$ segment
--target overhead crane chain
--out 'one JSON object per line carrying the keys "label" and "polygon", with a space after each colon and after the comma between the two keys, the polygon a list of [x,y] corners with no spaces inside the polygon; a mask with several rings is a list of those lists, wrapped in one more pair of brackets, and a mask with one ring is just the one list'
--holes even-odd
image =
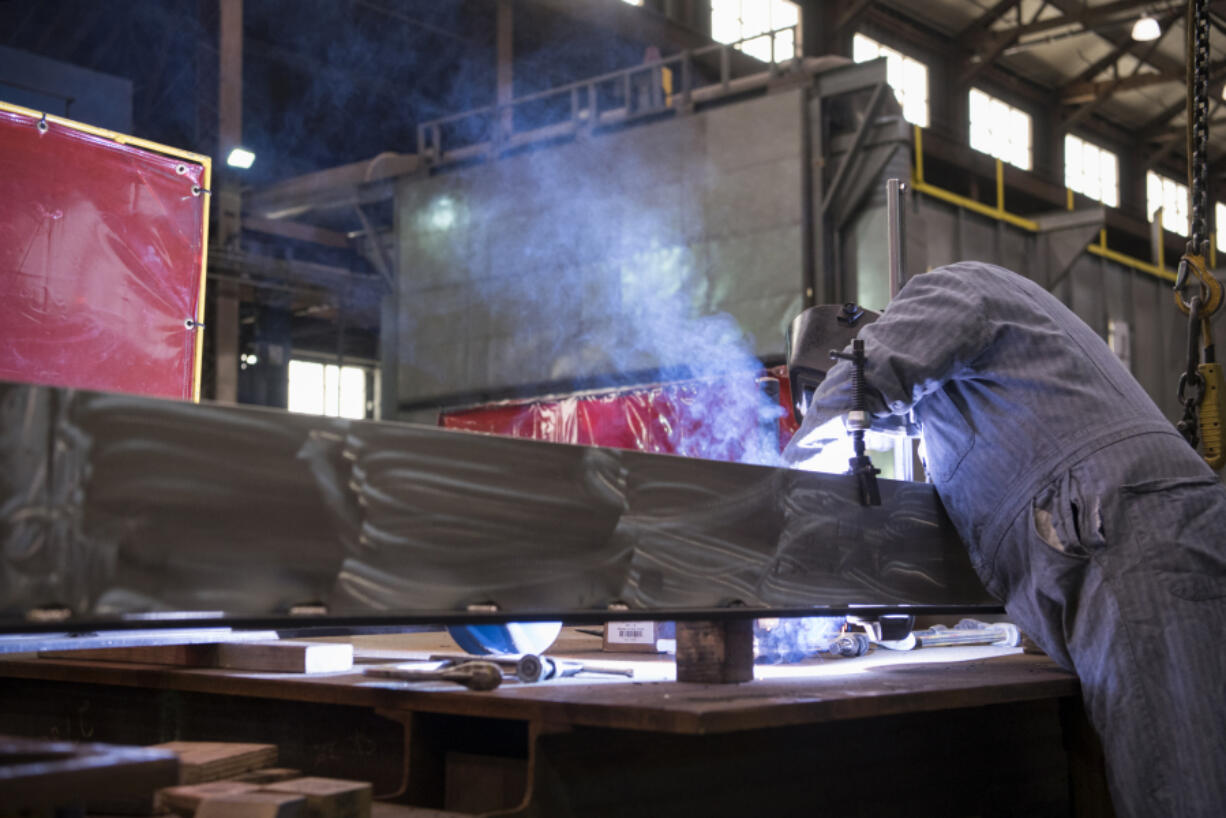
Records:
{"label": "overhead crane chain", "polygon": [[1189,5],[1187,56],[1190,63],[1187,87],[1188,124],[1187,145],[1189,188],[1191,192],[1191,228],[1186,250],[1186,255],[1199,255],[1203,253],[1207,242],[1208,157],[1208,97],[1210,46],[1209,20],[1207,10],[1207,0],[1194,0]]}
{"label": "overhead crane chain", "polygon": [[[1204,255],[1208,242],[1208,126],[1209,20],[1206,0],[1193,0],[1189,4],[1187,24],[1187,148],[1191,219],[1188,242],[1180,262],[1175,288],[1175,300],[1179,309],[1189,317],[1187,369],[1180,377],[1177,395],[1185,410],[1177,428],[1194,449],[1199,445],[1203,458],[1216,470],[1226,463],[1226,449],[1223,445],[1221,421],[1226,411],[1221,402],[1225,396],[1222,366],[1216,362],[1210,321],[1221,306],[1223,297],[1222,285],[1207,268]],[[1199,292],[1185,301],[1185,291],[1191,285],[1190,276],[1195,276]]]}

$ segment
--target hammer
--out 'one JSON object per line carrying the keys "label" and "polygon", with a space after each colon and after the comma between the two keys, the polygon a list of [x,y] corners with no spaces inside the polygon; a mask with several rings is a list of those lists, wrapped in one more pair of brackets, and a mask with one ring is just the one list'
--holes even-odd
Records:
{"label": "hammer", "polygon": [[451,666],[434,669],[420,668],[402,665],[380,666],[365,667],[365,675],[402,681],[448,681],[457,683],[472,690],[489,691],[499,687],[502,681],[502,673],[499,667],[493,663],[481,661],[472,661]]}
{"label": "hammer", "polygon": [[[521,682],[532,683],[555,678],[572,677],[580,673],[589,673],[624,676],[633,678],[633,669],[604,664],[551,658],[530,653],[519,654],[493,655],[482,657],[481,661],[496,664],[506,673],[515,675]],[[469,654],[440,653],[430,655],[430,660],[448,662],[455,664],[474,660]]]}

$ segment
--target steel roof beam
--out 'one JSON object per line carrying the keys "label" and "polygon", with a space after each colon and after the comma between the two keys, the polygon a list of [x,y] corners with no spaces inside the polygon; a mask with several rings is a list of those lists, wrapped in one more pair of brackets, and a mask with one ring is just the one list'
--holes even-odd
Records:
{"label": "steel roof beam", "polygon": [[1066,131],[1092,113],[1113,96],[1127,80],[1140,75],[1140,68],[1149,61],[1150,57],[1157,52],[1159,46],[1174,27],[1166,27],[1158,38],[1149,43],[1147,49],[1138,56],[1138,62],[1133,71],[1128,77],[1118,77],[1112,81],[1090,101],[1062,119],[1061,128]]}
{"label": "steel roof beam", "polygon": [[1088,30],[1093,31],[1103,24],[1120,22],[1119,15],[1137,8],[1153,7],[1153,0],[1117,0],[1117,2],[1091,7],[1086,5],[1070,8],[1068,4],[1055,1],[1051,3],[1064,11],[1064,15],[1040,21],[1036,20],[1013,28],[983,32],[971,40],[972,47],[991,47],[1000,40],[1017,39],[1025,35],[1045,32],[1069,26],[1079,25]]}

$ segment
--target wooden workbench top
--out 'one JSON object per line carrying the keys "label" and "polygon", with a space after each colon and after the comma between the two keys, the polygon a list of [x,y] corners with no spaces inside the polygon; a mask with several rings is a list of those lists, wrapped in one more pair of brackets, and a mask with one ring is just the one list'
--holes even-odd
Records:
{"label": "wooden workbench top", "polygon": [[[26,656],[0,657],[0,691],[5,677],[148,688],[370,707],[388,711],[412,711],[520,720],[536,723],[694,734],[720,733],[1073,696],[1078,692],[1077,680],[1048,659],[1005,648],[932,648],[903,653],[880,650],[856,659],[815,659],[801,664],[757,667],[755,681],[738,685],[703,685],[672,682],[673,665],[666,658],[598,652],[599,640],[569,631],[549,654],[633,666],[636,678],[584,677],[533,684],[506,683],[494,692],[472,692],[448,683],[406,683],[363,676],[359,671],[310,675],[258,673]],[[358,661],[405,661],[456,648],[440,633],[354,638]]]}

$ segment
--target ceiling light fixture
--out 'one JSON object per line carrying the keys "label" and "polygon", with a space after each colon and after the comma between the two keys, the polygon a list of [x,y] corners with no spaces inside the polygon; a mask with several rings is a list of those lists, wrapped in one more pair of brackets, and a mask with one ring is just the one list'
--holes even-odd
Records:
{"label": "ceiling light fixture", "polygon": [[1161,35],[1161,29],[1159,23],[1156,18],[1147,14],[1137,19],[1132,28],[1131,33],[1131,37],[1134,41],[1143,42],[1157,40]]}
{"label": "ceiling light fixture", "polygon": [[251,151],[240,147],[236,147],[231,150],[226,161],[229,166],[242,169],[247,169],[251,167],[255,159],[255,154]]}

